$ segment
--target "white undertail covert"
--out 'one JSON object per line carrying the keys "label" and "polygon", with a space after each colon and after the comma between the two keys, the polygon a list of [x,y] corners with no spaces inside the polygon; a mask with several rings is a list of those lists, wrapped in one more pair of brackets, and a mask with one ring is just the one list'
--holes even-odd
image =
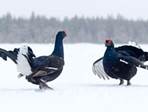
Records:
{"label": "white undertail covert", "polygon": [[29,63],[25,56],[29,56],[27,55],[28,53],[28,46],[22,45],[24,46],[20,47],[17,57],[17,71],[22,74],[26,76],[31,74],[32,73],[30,64]]}

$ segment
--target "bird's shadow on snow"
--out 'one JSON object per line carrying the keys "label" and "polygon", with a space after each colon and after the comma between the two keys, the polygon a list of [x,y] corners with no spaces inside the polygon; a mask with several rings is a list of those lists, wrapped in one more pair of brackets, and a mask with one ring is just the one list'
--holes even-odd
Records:
{"label": "bird's shadow on snow", "polygon": [[25,92],[38,91],[40,89],[30,88],[13,88],[15,89],[11,88],[0,88],[0,92]]}
{"label": "bird's shadow on snow", "polygon": [[13,88],[15,89],[11,88],[0,88],[0,92],[2,93],[3,92],[18,92],[16,93],[23,92],[41,92],[48,91],[53,91],[53,89],[51,90],[50,89],[46,90],[42,90],[38,88]]}
{"label": "bird's shadow on snow", "polygon": [[[104,88],[148,88],[148,85],[143,85],[137,84],[129,85],[131,86],[123,85],[119,86],[118,84],[92,84],[85,83],[81,84],[76,84],[75,86],[83,89],[84,88],[94,88],[92,89],[97,88],[95,89]],[[24,93],[29,92],[39,92],[50,91],[54,91],[49,89],[47,90],[41,90],[38,88],[0,88],[0,93],[5,93],[10,92],[14,93],[12,92],[19,93],[26,92]],[[71,87],[70,89],[72,89]]]}
{"label": "bird's shadow on snow", "polygon": [[148,85],[142,85],[134,84],[129,86],[125,85],[111,84],[82,84],[81,86],[85,87],[96,88],[120,88],[124,87],[125,89],[125,87],[130,88],[148,88]]}

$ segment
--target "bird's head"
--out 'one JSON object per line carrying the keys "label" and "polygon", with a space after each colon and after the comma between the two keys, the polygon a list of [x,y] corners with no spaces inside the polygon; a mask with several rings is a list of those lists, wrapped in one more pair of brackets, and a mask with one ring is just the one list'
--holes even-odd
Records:
{"label": "bird's head", "polygon": [[56,36],[56,37],[64,39],[64,37],[68,36],[67,35],[65,31],[59,31]]}
{"label": "bird's head", "polygon": [[105,40],[105,46],[108,47],[114,47],[114,44],[112,40]]}

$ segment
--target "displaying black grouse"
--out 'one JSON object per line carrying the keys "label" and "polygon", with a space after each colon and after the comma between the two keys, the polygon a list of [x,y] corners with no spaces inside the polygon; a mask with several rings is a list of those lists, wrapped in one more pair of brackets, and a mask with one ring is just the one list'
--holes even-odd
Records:
{"label": "displaying black grouse", "polygon": [[19,73],[19,77],[26,76],[26,79],[30,82],[34,84],[40,85],[39,86],[40,90],[41,89],[45,88],[44,89],[50,88],[51,89],[46,83],[46,82],[51,81],[55,79],[59,76],[63,69],[64,63],[64,55],[63,40],[66,35],[67,34],[63,31],[59,31],[56,36],[55,45],[54,49],[51,55],[47,56],[44,56],[36,57],[33,52],[31,48],[27,46],[23,46],[20,48],[16,48],[12,51],[7,51],[3,49],[0,49],[0,57],[1,57],[5,60],[7,60],[7,56],[8,57],[17,65],[17,69],[20,74]]}
{"label": "displaying black grouse", "polygon": [[[131,84],[130,81],[131,78],[136,75],[137,71],[137,67],[142,67],[140,68],[148,69],[148,66],[144,65],[143,62],[148,60],[148,53],[143,51],[142,49],[134,47],[135,46],[129,46],[127,45],[115,48],[114,49],[114,45],[112,41],[113,40],[106,40],[105,44],[107,48],[105,52],[104,57],[101,58],[93,63],[93,70],[94,74],[96,74],[101,78],[102,76],[105,80],[105,78],[110,78],[107,76],[110,76],[112,78],[119,79],[120,81],[120,85],[123,84],[123,80],[127,80],[127,85],[129,85]],[[101,66],[104,69],[103,71],[101,68]]]}
{"label": "displaying black grouse", "polygon": [[63,40],[66,35],[67,34],[63,31],[61,31],[57,33],[56,37],[55,46],[53,51],[51,55],[47,56],[42,56],[34,58],[32,61],[26,57],[31,67],[32,71],[32,73],[30,75],[26,76],[26,79],[30,82],[34,84],[35,84],[39,85],[40,89],[44,88],[46,88],[44,89],[49,88],[46,83],[46,82],[51,81],[55,79],[59,76],[63,69],[64,63],[64,53]]}

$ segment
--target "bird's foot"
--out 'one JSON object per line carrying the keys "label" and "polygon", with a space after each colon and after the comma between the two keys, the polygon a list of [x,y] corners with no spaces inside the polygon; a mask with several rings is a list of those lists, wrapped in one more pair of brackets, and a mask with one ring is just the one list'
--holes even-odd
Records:
{"label": "bird's foot", "polygon": [[130,86],[131,84],[129,80],[127,82],[127,86]]}
{"label": "bird's foot", "polygon": [[123,78],[122,80],[121,78],[120,81],[119,85],[122,85],[124,82]]}
{"label": "bird's foot", "polygon": [[40,91],[41,90],[50,90],[48,89],[52,90],[54,89],[50,87],[44,82],[42,80],[39,84]]}

